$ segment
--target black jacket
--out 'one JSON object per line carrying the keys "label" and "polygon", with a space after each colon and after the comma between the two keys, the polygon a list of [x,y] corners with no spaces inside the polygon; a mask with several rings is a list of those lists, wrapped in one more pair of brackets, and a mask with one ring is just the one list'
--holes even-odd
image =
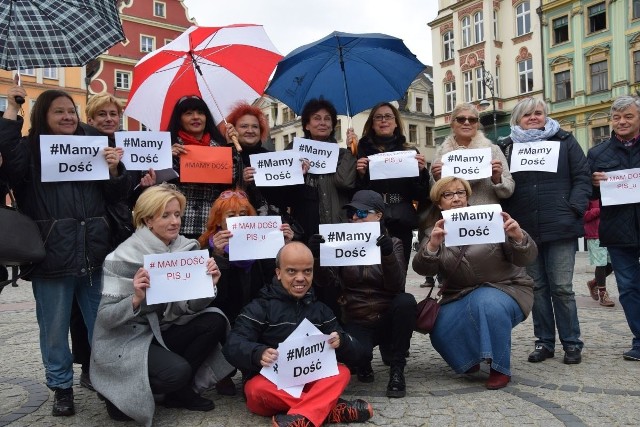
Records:
{"label": "black jacket", "polygon": [[[45,245],[46,255],[45,259],[34,267],[31,277],[49,278],[72,275],[84,276],[101,267],[105,257],[113,248],[111,238],[111,230],[105,215],[105,210],[108,203],[118,203],[126,198],[128,182],[124,167],[120,164],[118,177],[103,181],[49,182],[42,182],[40,169],[35,160],[35,155],[27,139],[21,137],[22,117],[15,121],[0,118],[0,151],[4,159],[3,167],[14,192],[21,211],[34,220],[39,228]],[[78,126],[77,135],[100,135],[94,128]]]}
{"label": "black jacket", "polygon": [[[557,173],[533,171],[511,172],[515,183],[515,190],[511,197],[503,200],[502,206],[534,240],[537,244],[565,239],[577,238],[584,235],[583,218],[591,192],[591,181],[589,169],[584,152],[572,134],[561,129],[549,140],[560,141]],[[507,160],[511,165],[511,155],[514,144],[509,137],[505,142]]]}
{"label": "black jacket", "polygon": [[[601,246],[617,246],[640,247],[640,203],[605,206],[601,206],[600,214],[599,237]],[[627,148],[613,135],[610,139],[590,149],[587,156],[591,172],[604,172],[636,168],[640,168],[640,143],[636,142],[634,146]],[[594,198],[600,198],[600,187],[594,187]]]}
{"label": "black jacket", "polygon": [[306,318],[325,334],[329,334],[335,331],[339,333],[341,345],[336,351],[338,361],[355,362],[362,356],[362,348],[358,341],[342,329],[332,311],[324,304],[316,300],[312,289],[302,299],[296,299],[287,292],[279,281],[274,277],[271,285],[263,288],[260,292],[260,296],[244,307],[229,335],[223,348],[223,354],[230,363],[242,371],[246,379],[258,374],[261,369],[260,361],[263,353],[267,348],[275,348],[289,336],[302,321]]}

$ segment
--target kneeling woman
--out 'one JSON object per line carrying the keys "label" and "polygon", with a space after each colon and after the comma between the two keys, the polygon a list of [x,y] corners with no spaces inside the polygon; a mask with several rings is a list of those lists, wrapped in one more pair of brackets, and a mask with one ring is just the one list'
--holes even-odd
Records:
{"label": "kneeling woman", "polygon": [[[531,238],[507,213],[503,212],[506,241],[502,243],[451,247],[445,247],[444,219],[439,219],[423,240],[412,264],[414,270],[419,274],[429,276],[439,274],[444,280],[440,311],[434,328],[430,335],[432,345],[458,374],[477,372],[482,361],[490,363],[490,374],[486,385],[488,389],[498,389],[506,386],[510,380],[511,330],[529,315],[533,302],[533,280],[527,275],[524,267],[534,261],[537,255],[537,247]],[[472,195],[468,181],[453,177],[446,177],[438,181],[431,189],[430,198],[441,211],[467,206],[467,199]]]}
{"label": "kneeling woman", "polygon": [[[93,335],[91,377],[95,390],[105,397],[109,415],[116,420],[134,419],[145,425],[151,425],[155,409],[154,394],[165,394],[165,406],[183,408],[196,411],[207,411],[214,408],[213,402],[197,394],[193,389],[194,378],[202,373],[222,379],[233,369],[222,357],[222,362],[209,362],[220,348],[218,343],[225,337],[229,324],[223,313],[215,308],[205,308],[212,302],[212,298],[148,305],[146,301],[146,290],[150,287],[149,272],[142,267],[144,255],[200,250],[198,242],[179,235],[180,226],[186,203],[185,196],[168,183],[146,189],[136,203],[134,210],[135,233],[106,258],[104,266],[104,288]],[[212,258],[206,264],[214,289],[220,277],[220,271]],[[199,369],[206,359],[208,369]]]}

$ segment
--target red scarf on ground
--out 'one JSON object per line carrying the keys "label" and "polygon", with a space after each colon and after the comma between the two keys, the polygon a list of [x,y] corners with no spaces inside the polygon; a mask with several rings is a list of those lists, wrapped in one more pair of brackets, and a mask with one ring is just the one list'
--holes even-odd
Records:
{"label": "red scarf on ground", "polygon": [[191,145],[210,146],[211,138],[210,134],[207,132],[205,132],[200,140],[197,139],[192,135],[182,130],[178,130],[178,137],[183,141],[184,145]]}

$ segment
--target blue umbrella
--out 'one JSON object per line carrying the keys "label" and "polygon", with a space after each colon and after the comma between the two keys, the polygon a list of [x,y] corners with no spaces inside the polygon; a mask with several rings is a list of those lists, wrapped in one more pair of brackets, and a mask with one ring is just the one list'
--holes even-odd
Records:
{"label": "blue umbrella", "polygon": [[309,99],[322,97],[331,102],[336,107],[338,114],[351,116],[367,109],[380,102],[397,100],[403,97],[406,90],[415,78],[425,67],[406,46],[401,39],[383,34],[355,34],[334,32],[318,41],[295,49],[278,63],[274,77],[265,92],[276,98],[291,108],[296,114],[300,114],[303,107]]}

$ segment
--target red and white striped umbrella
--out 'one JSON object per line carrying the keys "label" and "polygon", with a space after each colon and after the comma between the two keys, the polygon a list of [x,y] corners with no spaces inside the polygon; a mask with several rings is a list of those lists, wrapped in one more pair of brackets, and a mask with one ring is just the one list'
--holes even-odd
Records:
{"label": "red and white striped umbrella", "polygon": [[222,121],[237,101],[251,102],[263,94],[266,84],[277,63],[282,58],[261,25],[238,24],[223,27],[203,27],[193,26],[167,45],[150,53],[140,60],[134,69],[132,90],[125,111],[126,115],[139,121],[152,130],[166,130],[174,106],[181,97],[189,95],[198,95],[206,102],[217,124]]}

